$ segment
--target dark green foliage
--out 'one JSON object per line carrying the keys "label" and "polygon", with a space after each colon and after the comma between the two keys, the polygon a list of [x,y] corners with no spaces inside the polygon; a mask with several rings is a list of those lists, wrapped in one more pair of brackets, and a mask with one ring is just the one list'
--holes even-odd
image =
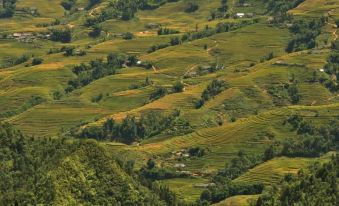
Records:
{"label": "dark green foliage", "polygon": [[103,60],[99,59],[90,61],[90,63],[88,64],[82,64],[74,66],[72,70],[73,72],[77,77],[74,79],[69,81],[68,83],[68,87],[65,89],[66,93],[72,92],[74,90],[85,86],[98,79],[102,78],[106,76],[115,74],[117,69],[121,69],[123,65],[127,60],[131,58],[132,57],[127,57],[123,55],[119,55],[110,53],[107,57],[107,63],[103,62]]}
{"label": "dark green foliage", "polygon": [[297,104],[300,101],[301,97],[297,84],[293,83],[292,84],[286,83],[285,84],[279,85],[273,85],[268,88],[268,93],[273,96],[273,103],[278,106],[286,105],[289,102],[293,104]]}
{"label": "dark green foliage", "polygon": [[179,31],[171,29],[166,28],[162,28],[162,27],[157,31],[158,35],[163,35],[176,34],[181,33]]}
{"label": "dark green foliage", "polygon": [[267,161],[272,159],[276,156],[275,151],[273,146],[271,146],[265,150],[263,158],[263,161]]}
{"label": "dark green foliage", "polygon": [[110,66],[106,63],[105,64],[102,60],[98,59],[99,60],[92,60],[88,65],[82,64],[74,66],[73,71],[73,73],[77,75],[77,78],[68,82],[68,86],[65,91],[68,93],[74,90],[82,87],[87,85],[93,81],[101,78],[108,75],[112,75],[116,73],[116,67]]}
{"label": "dark green foliage", "polygon": [[329,75],[329,79],[328,79],[325,81],[324,82],[325,85],[330,91],[335,92],[339,91],[339,47],[339,42],[338,40],[332,44],[332,51],[329,56],[327,60],[327,64],[324,67],[324,71]]}
{"label": "dark green foliage", "polygon": [[36,57],[38,58],[33,58],[32,63],[32,65],[38,65],[42,63],[44,61],[42,60],[44,59],[40,58]]}
{"label": "dark green foliage", "polygon": [[60,100],[62,98],[63,94],[59,91],[55,91],[54,93],[53,91],[53,99],[56,100]]}
{"label": "dark green foliage", "polygon": [[24,54],[24,55],[21,56],[14,60],[15,61],[11,64],[14,66],[15,65],[21,64],[28,61],[30,57],[29,56]]}
{"label": "dark green foliage", "polygon": [[196,108],[199,108],[203,106],[205,102],[209,100],[220,93],[228,88],[228,86],[226,82],[222,80],[213,80],[207,87],[203,92],[201,96],[201,99],[197,102],[196,103]]}
{"label": "dark green foliage", "polygon": [[290,32],[294,34],[294,35],[293,39],[289,42],[287,47],[286,50],[288,52],[292,52],[297,51],[314,48],[316,45],[316,37],[321,33],[321,29],[325,24],[325,20],[326,19],[322,18],[321,19],[305,20],[300,20],[294,21],[292,26],[290,28]]}
{"label": "dark green foliage", "polygon": [[216,10],[212,10],[210,16],[211,14],[211,20],[213,20],[219,18],[226,18],[230,16],[227,14],[228,8],[229,10],[228,4],[228,0],[221,0],[220,3],[221,5]]}
{"label": "dark green foliage", "polygon": [[303,205],[314,206],[337,205],[339,196],[338,195],[338,183],[337,181],[339,177],[339,156],[334,156],[330,162],[322,165],[318,163],[310,167],[308,171],[300,170],[297,176],[288,175],[284,178],[280,184],[282,186],[279,188],[274,188],[265,193],[259,197],[257,201],[256,206],[269,206],[273,205],[278,206]]}
{"label": "dark green foliage", "polygon": [[258,157],[252,155],[246,155],[241,151],[239,151],[238,156],[231,160],[230,164],[227,164],[224,169],[219,171],[217,176],[221,176],[230,179],[234,179],[238,177],[249,169],[261,162],[261,159]]}
{"label": "dark green foliage", "polygon": [[61,4],[65,10],[71,10],[74,5],[75,5],[76,1],[77,0],[62,0]]}
{"label": "dark green foliage", "polygon": [[209,203],[214,203],[219,202],[229,197],[236,195],[240,195],[259,194],[261,193],[264,187],[262,184],[246,184],[234,183],[231,181],[247,171],[251,168],[262,162],[261,158],[259,157],[247,155],[240,151],[238,154],[238,156],[231,160],[230,164],[227,164],[224,169],[218,171],[216,175],[212,176],[212,180],[215,185],[210,187],[200,195],[200,206],[202,202],[206,201]]}
{"label": "dark green foliage", "polygon": [[167,89],[161,86],[157,86],[154,92],[152,93],[151,94],[149,99],[152,101],[159,99],[163,97],[168,93]]}
{"label": "dark green foliage", "polygon": [[63,43],[67,43],[71,42],[72,38],[72,34],[70,29],[69,28],[65,28],[63,29],[53,29],[49,30],[51,31],[51,37],[50,37],[52,41],[58,41]]}
{"label": "dark green foliage", "polygon": [[198,202],[199,205],[203,205],[204,202],[210,203],[214,203],[219,202],[229,197],[236,195],[241,195],[260,194],[265,187],[261,184],[251,184],[235,183],[231,181],[247,171],[251,168],[262,162],[261,158],[259,157],[247,155],[240,151],[238,154],[238,156],[232,159],[231,163],[226,165],[224,169],[218,171],[218,173],[212,176],[212,181],[214,184],[214,186],[211,186],[201,194],[200,199]]}
{"label": "dark green foliage", "polygon": [[330,121],[327,125],[320,127],[315,127],[311,122],[304,120],[301,116],[295,115],[288,118],[287,121],[297,133],[298,134],[297,138],[289,138],[282,142],[283,149],[282,147],[281,155],[293,157],[318,157],[321,155],[330,151],[337,150],[339,146],[338,144],[339,140],[339,121],[337,120]]}
{"label": "dark green foliage", "polygon": [[206,150],[204,148],[198,147],[192,147],[194,148],[189,148],[188,151],[189,155],[195,157],[201,157],[205,155],[206,154]]}
{"label": "dark green foliage", "polygon": [[122,38],[126,40],[130,40],[134,38],[134,37],[133,33],[129,32],[127,32],[123,34]]}
{"label": "dark green foliage", "polygon": [[142,116],[138,119],[134,116],[130,115],[123,119],[121,123],[116,123],[113,119],[109,119],[104,123],[103,127],[91,126],[85,128],[81,130],[79,134],[75,134],[82,138],[95,138],[98,140],[104,140],[120,141],[129,144],[139,140],[152,137],[157,135],[172,127],[175,119],[180,115],[180,111],[176,111],[168,115],[164,115],[159,112],[153,111],[140,115]]}
{"label": "dark green foliage", "polygon": [[74,52],[75,48],[73,47],[65,47],[64,52],[64,56],[73,56],[74,54]]}
{"label": "dark green foliage", "polygon": [[184,84],[182,82],[178,81],[173,85],[172,90],[174,91],[172,92],[178,93],[183,91],[184,89]]}
{"label": "dark green foliage", "polygon": [[88,2],[87,9],[89,9],[98,4],[102,1],[100,0],[89,0]]}
{"label": "dark green foliage", "polygon": [[198,10],[199,9],[199,5],[193,2],[189,2],[186,7],[185,12],[188,13],[192,13]]}
{"label": "dark green foliage", "polygon": [[82,142],[60,138],[50,139],[36,138],[38,139],[24,137],[20,132],[14,130],[7,124],[0,124],[0,205],[58,205],[62,203],[54,201],[65,201],[63,197],[72,198],[74,204],[79,205],[162,205],[157,199],[143,187],[138,184],[124,173],[121,170],[115,162],[96,142],[90,141]]}
{"label": "dark green foliage", "polygon": [[95,38],[96,37],[100,36],[100,35],[102,31],[102,27],[96,24],[97,25],[93,25],[92,27],[92,31],[90,31],[88,35],[91,37]]}
{"label": "dark green foliage", "polygon": [[266,4],[268,13],[274,15],[274,22],[276,23],[280,23],[285,21],[291,19],[291,16],[286,12],[289,10],[296,7],[300,4],[306,0],[263,0]]}
{"label": "dark green foliage", "polygon": [[172,46],[179,45],[181,42],[179,37],[173,37],[172,39],[171,37],[170,43]]}
{"label": "dark green foliage", "polygon": [[96,103],[101,101],[103,97],[103,95],[101,92],[100,94],[95,96],[90,100],[94,103]]}
{"label": "dark green foliage", "polygon": [[0,5],[0,18],[9,18],[13,16],[15,11],[16,5],[16,0],[3,0],[2,3],[2,5]]}

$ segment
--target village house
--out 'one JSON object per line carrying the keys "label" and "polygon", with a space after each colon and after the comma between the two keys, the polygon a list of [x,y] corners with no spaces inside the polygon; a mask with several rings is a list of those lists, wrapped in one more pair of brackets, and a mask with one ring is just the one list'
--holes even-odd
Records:
{"label": "village house", "polygon": [[240,18],[241,18],[245,17],[245,13],[236,13],[235,17]]}
{"label": "village house", "polygon": [[185,164],[181,163],[177,163],[173,166],[176,168],[184,168],[187,166]]}

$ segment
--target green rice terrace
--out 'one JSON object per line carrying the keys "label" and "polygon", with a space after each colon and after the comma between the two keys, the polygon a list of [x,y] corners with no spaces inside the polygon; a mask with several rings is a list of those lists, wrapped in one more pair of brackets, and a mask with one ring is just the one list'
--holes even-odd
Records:
{"label": "green rice terrace", "polygon": [[339,201],[339,42],[338,36],[339,18],[339,0],[0,0],[0,205],[9,206],[28,205],[199,206],[215,205],[220,206],[336,206]]}

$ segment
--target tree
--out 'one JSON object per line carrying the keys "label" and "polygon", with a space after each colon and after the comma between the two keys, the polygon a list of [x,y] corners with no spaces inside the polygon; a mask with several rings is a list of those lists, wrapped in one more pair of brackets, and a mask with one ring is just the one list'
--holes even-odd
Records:
{"label": "tree", "polygon": [[191,2],[190,1],[187,5],[186,9],[185,10],[186,13],[192,13],[198,10],[199,9],[199,5],[195,3]]}
{"label": "tree", "polygon": [[273,159],[275,155],[274,149],[273,146],[271,146],[265,150],[264,154],[263,161],[267,161]]}
{"label": "tree", "polygon": [[155,168],[156,163],[155,163],[154,159],[149,159],[147,162],[147,169],[151,169]]}
{"label": "tree", "polygon": [[32,63],[32,65],[38,65],[42,63],[43,61],[43,59],[41,58],[33,58]]}
{"label": "tree", "polygon": [[180,43],[180,38],[178,37],[174,37],[172,38],[171,39],[170,43],[173,47],[175,45],[179,45]]}
{"label": "tree", "polygon": [[0,18],[9,18],[13,16],[15,11],[16,5],[16,0],[3,0],[2,3],[2,7],[0,7]]}
{"label": "tree", "polygon": [[50,37],[52,41],[59,41],[63,43],[67,43],[71,42],[72,36],[71,30],[69,28],[66,28],[62,29],[51,29],[51,37]]}
{"label": "tree", "polygon": [[96,24],[97,25],[92,26],[92,31],[90,31],[88,35],[91,37],[95,38],[96,37],[100,36],[100,35],[102,31],[102,27]]}
{"label": "tree", "polygon": [[173,85],[172,89],[174,93],[175,92],[178,93],[183,91],[184,87],[184,84],[182,82],[178,81]]}
{"label": "tree", "polygon": [[130,40],[134,38],[134,37],[133,33],[129,32],[127,32],[123,34],[122,38],[126,40]]}

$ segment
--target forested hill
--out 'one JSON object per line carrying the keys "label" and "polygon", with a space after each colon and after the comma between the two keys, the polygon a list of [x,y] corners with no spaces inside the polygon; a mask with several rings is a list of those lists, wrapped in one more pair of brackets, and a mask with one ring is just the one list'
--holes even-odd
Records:
{"label": "forested hill", "polygon": [[339,144],[339,0],[0,0],[0,205],[159,205],[178,206],[237,205],[243,206],[296,205],[332,206],[338,203],[338,168],[337,160]]}
{"label": "forested hill", "polygon": [[104,149],[99,146],[95,141],[87,141],[67,140],[62,138],[54,139],[36,139],[32,137],[26,137],[6,124],[0,124],[0,155],[1,163],[0,167],[1,171],[0,180],[0,205],[121,205],[161,205],[161,203],[155,195],[135,181],[132,177],[125,173],[115,160],[105,153]]}

